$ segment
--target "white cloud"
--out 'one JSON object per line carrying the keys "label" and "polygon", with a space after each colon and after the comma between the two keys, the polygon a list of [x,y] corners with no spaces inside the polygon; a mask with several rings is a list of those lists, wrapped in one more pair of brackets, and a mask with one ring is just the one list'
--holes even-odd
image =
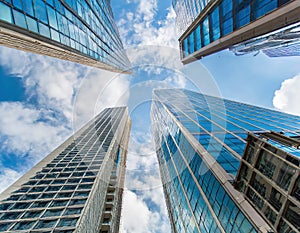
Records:
{"label": "white cloud", "polygon": [[122,214],[123,218],[123,222],[122,224],[123,229],[121,229],[121,232],[128,233],[134,232],[145,233],[149,232],[147,227],[149,223],[150,217],[150,212],[147,206],[143,201],[138,198],[136,194],[128,190],[127,189],[124,193],[123,198],[123,206],[124,210]]}
{"label": "white cloud", "polygon": [[9,70],[9,73],[14,74],[14,75],[23,77],[28,74],[31,66],[30,64],[32,63],[31,56],[28,56],[28,53],[21,51],[4,47],[0,46],[0,64],[5,67]]}
{"label": "white cloud", "polygon": [[[27,160],[20,166],[25,166],[24,171],[31,167],[37,162],[65,140],[67,136],[73,133],[74,126],[76,130],[80,126],[78,122],[83,123],[89,120],[99,111],[105,107],[117,104],[121,93],[127,92],[128,80],[124,78],[120,82],[112,81],[114,77],[111,73],[48,57],[27,53],[4,47],[0,47],[0,65],[5,68],[6,72],[11,75],[17,75],[22,79],[27,99],[22,102],[0,102],[0,142],[3,153],[11,153],[19,157],[20,161]],[[100,95],[105,86],[106,94]],[[3,190],[5,185],[12,182],[0,184]],[[79,114],[83,112],[87,113],[82,118]],[[82,94],[80,98],[75,98],[78,93]],[[9,173],[0,172],[2,177]],[[123,104],[126,103],[126,98],[122,98]],[[74,110],[75,101],[77,108]],[[87,86],[91,88],[81,88]],[[77,120],[73,123],[73,118]],[[101,95],[102,98],[96,99]],[[83,83],[89,85],[80,85]],[[17,170],[21,168],[16,166]]]}
{"label": "white cloud", "polygon": [[[125,192],[124,199],[124,203],[122,215],[122,221],[121,232],[126,233],[160,233],[171,232],[164,199],[162,185],[160,177],[158,163],[150,132],[140,131],[133,131],[130,140],[129,149],[127,157],[126,186],[127,191]],[[143,138],[141,143],[139,143],[141,137]],[[144,216],[140,220],[138,216]]]}
{"label": "white cloud", "polygon": [[77,128],[97,114],[102,110],[107,107],[122,106],[126,105],[129,97],[129,76],[120,74],[113,73],[108,71],[96,69],[91,69],[86,75],[82,81],[76,93],[76,97],[74,102],[74,106],[73,117],[75,130]]}
{"label": "white cloud", "polygon": [[286,79],[286,80],[282,82],[280,89],[275,91],[275,96],[274,94],[273,103],[274,107],[282,111],[297,115],[300,115],[299,95],[300,83],[300,74],[290,79]]}
{"label": "white cloud", "polygon": [[138,3],[137,8],[135,12],[128,12],[124,15],[124,19],[123,19],[118,22],[118,26],[120,33],[121,37],[124,41],[126,46],[139,45],[153,45],[166,46],[176,48],[178,48],[177,34],[176,32],[175,19],[176,15],[172,7],[167,9],[167,15],[164,19],[159,21],[155,20],[158,8],[157,4],[157,0],[140,0]]}
{"label": "white cloud", "polygon": [[[164,212],[165,208],[157,210],[153,210],[146,202],[141,196],[129,190],[125,190],[123,198],[123,208],[124,210],[122,214],[122,218],[120,230],[121,233],[162,233],[171,232],[169,225],[165,218],[166,213]],[[159,202],[163,202],[163,199],[161,198],[162,192],[161,190],[155,189],[156,190],[144,192],[152,196],[145,196],[145,197],[153,199],[153,195],[157,195]]]}
{"label": "white cloud", "polygon": [[20,159],[27,154],[30,156],[27,158],[28,164],[25,165],[30,168],[32,166],[46,155],[50,151],[67,137],[71,130],[66,127],[69,125],[57,124],[50,120],[43,121],[43,115],[48,113],[41,109],[36,109],[30,106],[26,106],[19,102],[10,103],[8,102],[0,102],[0,137],[3,151],[14,154],[20,157]]}
{"label": "white cloud", "polygon": [[0,175],[0,193],[5,190],[8,186],[15,182],[20,176],[21,178],[22,172],[18,172],[14,170],[10,169],[4,169]]}

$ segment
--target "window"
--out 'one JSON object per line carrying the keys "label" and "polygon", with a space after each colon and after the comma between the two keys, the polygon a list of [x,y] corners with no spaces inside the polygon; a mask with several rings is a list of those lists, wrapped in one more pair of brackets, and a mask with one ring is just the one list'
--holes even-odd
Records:
{"label": "window", "polygon": [[59,216],[63,213],[61,212],[65,209],[51,209],[47,210],[44,214],[43,217],[46,217]]}
{"label": "window", "polygon": [[69,208],[71,209],[67,209],[64,215],[71,215],[80,214],[82,210],[82,208]]}
{"label": "window", "polygon": [[23,221],[25,222],[20,222],[15,225],[12,229],[15,230],[26,230],[32,228],[32,227],[35,223],[35,221]]}
{"label": "window", "polygon": [[237,29],[241,28],[242,27],[250,22],[250,0],[238,0],[236,1],[235,12],[236,15],[235,20],[235,24]]}
{"label": "window", "polygon": [[55,220],[40,220],[37,225],[36,225],[34,229],[45,228],[52,228],[55,224],[57,222],[56,218]]}
{"label": "window", "polygon": [[291,202],[289,202],[287,206],[288,206],[285,214],[284,215],[287,220],[297,228],[295,229],[300,229],[299,223],[300,219],[300,207]]}
{"label": "window", "polygon": [[93,185],[94,184],[81,184],[83,185],[79,185],[78,188],[79,189],[91,189]]}
{"label": "window", "polygon": [[67,186],[63,186],[62,190],[75,190],[76,189],[76,185],[65,185]]}
{"label": "window", "polygon": [[49,192],[57,191],[62,187],[60,186],[49,186],[46,191]]}
{"label": "window", "polygon": [[58,222],[58,227],[71,226],[76,226],[76,225],[78,218],[68,218],[66,219],[61,219],[59,223]]}
{"label": "window", "polygon": [[37,186],[39,187],[34,187],[29,191],[34,192],[41,192],[47,187],[41,186],[43,187]]}
{"label": "window", "polygon": [[67,198],[72,196],[73,192],[65,192],[63,193],[59,193],[57,196],[57,198]]}
{"label": "window", "polygon": [[68,200],[61,200],[57,201],[53,201],[51,205],[51,207],[60,206],[66,206],[68,202]]}
{"label": "window", "polygon": [[20,203],[16,203],[13,207],[13,209],[26,209],[32,204],[29,202],[22,202]]}
{"label": "window", "polygon": [[220,30],[219,13],[219,7],[216,7],[213,11],[210,16],[210,19],[212,31],[212,41],[214,41],[220,38]]}
{"label": "window", "polygon": [[30,207],[33,208],[39,208],[46,207],[47,206],[49,202],[45,201],[42,202],[42,201],[38,202],[34,202],[32,206]]}
{"label": "window", "polygon": [[0,3],[0,20],[2,20],[6,21],[10,23],[13,23],[12,15],[10,7],[9,7],[5,4],[1,2]]}
{"label": "window", "polygon": [[2,231],[6,231],[11,225],[11,223],[0,223],[0,230]]}
{"label": "window", "polygon": [[45,2],[42,0],[35,0],[34,3],[34,8],[36,17],[43,22],[47,24],[48,24],[48,20],[46,10]]}
{"label": "window", "polygon": [[9,213],[4,213],[4,214],[0,219],[3,220],[17,219],[22,213],[23,212],[7,212]]}
{"label": "window", "polygon": [[28,211],[24,214],[22,218],[24,219],[25,218],[35,218],[39,217],[42,212],[41,210],[39,211]]}
{"label": "window", "polygon": [[252,2],[252,6],[253,18],[256,19],[257,19],[271,11],[277,8],[277,0],[255,0]]}
{"label": "window", "polygon": [[87,197],[89,195],[89,191],[84,191],[86,192],[83,191],[81,192],[75,192],[74,196],[78,197],[82,196],[80,197]]}
{"label": "window", "polygon": [[232,4],[232,0],[223,0],[221,4],[220,5],[220,10],[222,26],[222,36],[224,36],[232,32],[233,30],[233,19],[232,8],[233,10]]}
{"label": "window", "polygon": [[81,205],[85,204],[86,200],[87,199],[73,199],[75,200],[71,200],[70,205]]}
{"label": "window", "polygon": [[194,35],[195,39],[195,44],[197,52],[199,49],[200,51],[201,45],[201,35],[200,30],[201,32],[200,27],[200,25],[198,25],[195,31]]}

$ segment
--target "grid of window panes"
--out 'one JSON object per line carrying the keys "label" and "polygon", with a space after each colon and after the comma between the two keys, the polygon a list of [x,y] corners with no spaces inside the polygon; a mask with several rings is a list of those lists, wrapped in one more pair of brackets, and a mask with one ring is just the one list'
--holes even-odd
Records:
{"label": "grid of window panes", "polygon": [[20,230],[24,230],[32,232],[73,232],[78,224],[78,220],[83,213],[93,187],[96,183],[95,182],[105,156],[114,156],[106,154],[111,142],[117,151],[118,147],[117,143],[112,141],[116,129],[120,124],[120,120],[124,114],[125,108],[116,108],[114,109],[107,109],[102,112],[86,130],[85,130],[60,153],[50,162],[39,171],[18,189],[11,194],[9,198],[0,201],[0,231],[15,232]]}
{"label": "grid of window panes", "polygon": [[[237,230],[241,223],[245,224],[238,232],[245,228],[247,233],[254,229],[235,203],[230,197],[211,171],[206,168],[205,164],[190,144],[176,124],[163,108],[167,108],[170,112],[189,132],[220,165],[226,172],[235,176],[239,167],[241,157],[246,145],[247,132],[258,132],[270,130],[287,133],[285,135],[299,136],[300,122],[299,117],[271,110],[205,95],[190,91],[175,89],[155,90],[153,97],[154,101],[152,107],[152,118],[157,155],[160,163],[167,201],[170,206],[172,219],[177,227],[186,229],[191,227],[186,218],[190,218],[194,212],[194,218],[203,232],[218,232],[217,228],[207,228],[214,226],[212,218],[208,213],[208,204],[212,208],[219,223],[226,232]],[[186,209],[189,214],[179,213]],[[200,173],[204,169],[208,170],[205,174]],[[186,203],[184,198],[189,198]],[[182,194],[186,193],[187,197]]]}
{"label": "grid of window panes", "polygon": [[[292,147],[287,151],[288,146],[281,144],[270,139],[262,134],[259,136],[249,135],[247,140],[248,142],[242,161],[241,166],[236,181],[237,188],[242,191],[263,216],[273,225],[277,232],[281,233],[286,232],[296,232],[300,231],[300,225],[299,221],[300,217],[300,161],[299,150]],[[288,153],[298,151],[297,155]]]}
{"label": "grid of window panes", "polygon": [[173,0],[172,3],[174,9],[176,13],[176,25],[179,32],[181,35],[196,18],[199,14],[206,6],[210,1],[211,0]]}
{"label": "grid of window panes", "polygon": [[220,0],[212,9],[208,14],[206,14],[198,24],[194,26],[194,28],[191,33],[190,33],[182,39],[181,44],[183,58],[199,50],[209,44],[239,29],[244,26],[253,22],[263,16],[289,2],[294,0],[248,0],[244,1],[238,0]]}
{"label": "grid of window panes", "polygon": [[277,57],[294,56],[300,56],[300,43],[297,43],[293,44],[289,44],[284,46],[273,48],[265,49],[264,48],[263,53],[270,57]]}
{"label": "grid of window panes", "polygon": [[[226,232],[257,232],[253,226],[230,197],[211,171],[206,167],[201,158],[182,133],[176,124],[170,117],[159,102],[158,98],[154,97],[154,102],[152,108],[152,117],[157,156],[160,164],[162,180],[164,185],[165,196],[171,219],[176,228],[177,232],[221,232],[220,229]],[[202,173],[199,168],[207,171]]]}
{"label": "grid of window panes", "polygon": [[300,135],[300,117],[272,110],[209,96],[206,96],[198,93],[185,90],[177,90],[171,89],[159,92],[159,98],[167,104],[169,109],[172,113],[181,123],[201,144],[219,163],[227,172],[235,176],[239,166],[240,158],[243,154],[244,149],[246,144],[247,132],[255,132],[268,131],[284,132],[289,135],[294,136]]}
{"label": "grid of window panes", "polygon": [[52,40],[77,51],[79,53],[97,60],[122,69],[126,69],[128,62],[126,55],[122,52],[123,48],[113,17],[110,5],[110,1],[104,0],[64,0],[0,0],[0,20],[12,24],[29,31],[33,36],[35,33],[46,38]]}

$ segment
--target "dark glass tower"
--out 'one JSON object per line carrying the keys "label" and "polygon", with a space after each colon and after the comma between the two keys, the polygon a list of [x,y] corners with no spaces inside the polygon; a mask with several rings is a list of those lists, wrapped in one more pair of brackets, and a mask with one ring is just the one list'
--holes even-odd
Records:
{"label": "dark glass tower", "polygon": [[179,41],[180,45],[182,62],[186,64],[195,60],[224,49],[236,44],[265,34],[300,21],[300,5],[298,0],[212,0],[208,1],[204,0],[173,0],[173,6],[177,15],[177,24],[180,35]]}
{"label": "dark glass tower", "polygon": [[46,157],[25,175],[0,195],[0,232],[44,232],[89,232],[93,233],[118,232],[124,183],[126,155],[131,123],[126,107],[106,109]]}
{"label": "dark glass tower", "polygon": [[0,0],[0,45],[4,45],[10,47],[67,60],[87,65],[118,72],[127,70],[129,66],[129,61],[124,52],[123,47],[118,30],[115,24],[113,15],[109,0],[16,0]]}
{"label": "dark glass tower", "polygon": [[159,161],[166,202],[172,226],[173,232],[220,232],[224,233],[237,232],[241,233],[260,232],[274,232],[274,227],[255,208],[243,193],[235,189],[234,184],[247,141],[248,132],[256,133],[270,131],[282,132],[285,136],[300,136],[300,117],[295,116],[271,110],[205,95],[186,90],[174,89],[163,89],[153,91],[153,102],[151,112],[152,122],[157,155]]}

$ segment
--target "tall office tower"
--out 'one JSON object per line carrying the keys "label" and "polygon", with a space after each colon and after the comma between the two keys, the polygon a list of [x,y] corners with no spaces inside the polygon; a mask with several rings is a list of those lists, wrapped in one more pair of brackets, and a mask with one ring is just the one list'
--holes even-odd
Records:
{"label": "tall office tower", "polygon": [[236,44],[281,28],[300,21],[300,0],[212,0],[208,1],[200,0],[173,0],[173,6],[177,15],[177,24],[180,35],[179,41],[180,45],[182,63],[186,64],[192,62],[196,59],[201,59],[202,57],[230,47]]}
{"label": "tall office tower", "polygon": [[120,72],[128,69],[129,65],[129,61],[124,51],[118,30],[115,24],[113,15],[109,0],[15,0],[0,0],[0,45],[4,45],[10,47],[67,60],[112,71]]}
{"label": "tall office tower", "polygon": [[[163,89],[153,91],[153,100],[151,114],[157,156],[159,162],[165,197],[173,232],[186,232],[251,233],[256,232],[264,233],[277,231],[271,223],[253,206],[248,198],[233,185],[239,168],[242,155],[246,146],[246,140],[249,132],[256,133],[270,131],[281,132],[288,136],[300,136],[300,117],[271,110],[205,95],[186,90],[176,89]],[[297,216],[290,214],[290,218],[295,218],[294,221],[285,221],[292,223],[299,217],[299,212]],[[277,232],[293,232],[283,230],[279,227]],[[296,229],[291,223],[291,228]]]}
{"label": "tall office tower", "polygon": [[122,192],[124,185],[125,165],[131,122],[128,115],[128,111],[126,107],[106,109],[51,153],[20,179],[0,195],[0,232],[59,232],[63,233],[72,232],[82,232],[97,233],[118,232],[122,200]]}
{"label": "tall office tower", "polygon": [[270,57],[289,56],[300,56],[300,23],[297,23],[264,35],[262,36],[251,39],[233,46],[229,49],[237,55],[242,55],[262,50],[266,55]]}
{"label": "tall office tower", "polygon": [[272,48],[270,48],[262,50],[263,53],[269,57],[279,57],[296,56],[300,56],[300,42],[298,43],[292,44],[278,47]]}

